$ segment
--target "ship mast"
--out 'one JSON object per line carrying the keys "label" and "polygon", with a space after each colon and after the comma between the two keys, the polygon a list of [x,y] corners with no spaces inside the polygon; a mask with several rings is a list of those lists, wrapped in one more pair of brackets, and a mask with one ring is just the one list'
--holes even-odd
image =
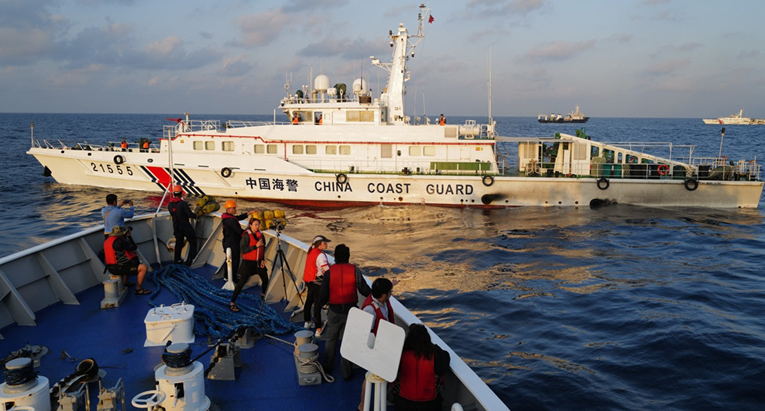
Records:
{"label": "ship mast", "polygon": [[[429,12],[422,3],[418,17],[418,35],[409,35],[407,30],[401,22],[397,31],[396,35],[389,31],[390,45],[394,48],[391,63],[383,63],[372,55],[372,64],[386,70],[390,73],[386,91],[381,97],[381,104],[387,107],[387,116],[386,120],[388,124],[404,124],[405,120],[404,112],[404,100],[405,88],[404,83],[410,79],[411,74],[407,70],[406,62],[410,57],[414,57],[414,51],[416,47],[424,37],[424,13]],[[418,39],[413,43],[412,39]]]}

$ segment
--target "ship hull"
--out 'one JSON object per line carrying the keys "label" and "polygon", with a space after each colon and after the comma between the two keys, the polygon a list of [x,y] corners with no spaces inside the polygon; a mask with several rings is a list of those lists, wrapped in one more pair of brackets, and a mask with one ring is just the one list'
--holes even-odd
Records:
{"label": "ship hull", "polygon": [[[426,205],[493,208],[523,206],[583,206],[593,204],[612,203],[664,207],[757,208],[763,188],[762,181],[732,181],[700,180],[697,188],[691,191],[686,186],[684,179],[635,179],[611,178],[606,189],[600,189],[596,178],[499,176],[465,175],[416,175],[351,173],[345,174],[317,173],[297,168],[288,172],[274,173],[266,171],[272,167],[248,171],[231,165],[231,157],[211,158],[203,165],[189,166],[191,159],[175,155],[172,179],[193,195],[209,195],[293,204],[333,207],[385,204],[422,204]],[[34,148],[28,152],[44,165],[58,183],[161,192],[170,184],[170,170],[160,154],[126,153],[124,163],[118,165],[113,162],[114,152],[62,150]],[[224,164],[234,169],[227,178],[218,172]]]}
{"label": "ship hull", "polygon": [[540,123],[585,123],[589,120],[589,116],[585,118],[581,119],[571,119],[565,120],[567,119],[552,120],[538,119],[539,124]]}

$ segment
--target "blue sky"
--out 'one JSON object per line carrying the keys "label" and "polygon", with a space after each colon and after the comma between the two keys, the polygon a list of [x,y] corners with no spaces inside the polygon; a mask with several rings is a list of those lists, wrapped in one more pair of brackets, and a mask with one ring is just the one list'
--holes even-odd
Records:
{"label": "blue sky", "polygon": [[[105,0],[0,0],[0,112],[272,114],[284,94],[285,77],[292,75],[292,92],[307,83],[310,73],[328,75],[331,82],[351,84],[358,75],[366,77],[376,94],[384,85],[386,72],[369,64],[369,55],[389,60],[388,29],[395,32],[400,22],[415,33],[419,2],[395,0],[372,2],[365,0],[207,1]],[[492,61],[492,107],[494,116],[533,116],[543,113],[571,111],[578,103],[586,115],[600,117],[719,117],[743,109],[749,117],[765,118],[765,27],[762,23],[765,7],[759,0],[459,0],[427,2],[436,21],[426,25],[426,36],[408,65],[413,77],[407,84],[407,114],[486,115],[490,48]]]}

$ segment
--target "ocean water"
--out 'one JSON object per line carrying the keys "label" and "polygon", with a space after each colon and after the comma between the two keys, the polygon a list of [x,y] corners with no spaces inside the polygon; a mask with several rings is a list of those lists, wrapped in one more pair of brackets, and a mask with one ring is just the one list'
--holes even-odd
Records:
{"label": "ocean water", "polygon": [[[369,275],[399,278],[394,294],[444,339],[513,410],[673,410],[765,410],[765,284],[763,277],[765,235],[762,210],[666,209],[620,205],[601,208],[518,208],[491,210],[409,206],[377,206],[336,209],[310,209],[241,201],[240,208],[282,208],[289,219],[285,234],[307,241],[318,233],[351,247],[351,259]],[[148,136],[156,142],[166,118],[179,114],[143,115],[66,114],[0,114],[0,135],[4,148],[0,163],[0,257],[101,223],[99,210],[110,190],[62,185],[42,176],[42,168],[26,151],[30,144],[29,123],[34,122],[37,139],[102,143]],[[705,126],[700,119],[592,119],[584,127],[598,141],[647,141],[697,145],[695,156],[717,156],[721,146],[720,126]],[[727,126],[721,151],[731,159],[765,159],[765,126]],[[497,118],[500,134],[511,136],[550,136],[555,130],[573,134],[576,125],[538,124],[534,118]],[[122,198],[133,198],[139,213],[155,211],[160,194],[113,189]],[[268,120],[270,116],[193,116],[198,119],[235,119]],[[449,116],[450,123],[462,123],[463,118]]]}

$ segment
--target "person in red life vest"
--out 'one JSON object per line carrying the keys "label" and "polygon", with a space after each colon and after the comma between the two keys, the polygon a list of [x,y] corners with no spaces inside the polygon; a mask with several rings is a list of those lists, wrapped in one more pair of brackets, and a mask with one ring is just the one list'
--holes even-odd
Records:
{"label": "person in red life vest", "polygon": [[[309,329],[315,325],[317,327],[316,336],[320,338],[322,330],[322,321],[321,310],[322,306],[319,300],[320,289],[324,273],[329,270],[329,264],[327,256],[324,252],[327,248],[330,240],[321,235],[317,235],[314,239],[308,251],[304,269],[303,280],[307,287],[308,291],[304,308],[304,328]],[[313,317],[316,322],[312,324],[312,307],[313,309]]]}
{"label": "person in red life vest", "polygon": [[[378,278],[373,281],[371,289],[371,294],[367,296],[361,307],[362,310],[374,316],[374,320],[371,331],[376,336],[380,321],[388,321],[395,324],[394,313],[390,301],[394,284],[391,280],[384,278]],[[361,399],[357,410],[362,410],[366,386],[365,381],[362,381]]]}
{"label": "person in red life vest", "polygon": [[124,283],[128,275],[137,275],[137,281],[135,293],[139,295],[150,294],[149,290],[143,288],[142,285],[148,270],[148,266],[140,262],[136,252],[137,246],[130,234],[130,230],[115,224],[109,236],[104,243],[105,260],[107,268],[111,274],[122,276]]}
{"label": "person in red life vest", "polygon": [[265,299],[268,286],[268,277],[264,259],[265,249],[265,238],[263,234],[260,230],[260,220],[256,218],[250,218],[247,229],[244,231],[240,241],[241,265],[238,271],[240,275],[233,293],[229,308],[233,312],[239,312],[240,310],[235,303],[236,299],[243,288],[253,274],[258,274],[261,280],[262,299]]}
{"label": "person in red life vest", "polygon": [[[338,340],[343,336],[349,310],[358,304],[357,291],[366,297],[370,294],[371,290],[364,279],[360,269],[355,264],[349,264],[350,250],[344,243],[336,246],[334,254],[335,262],[324,276],[320,290],[320,302],[322,306],[328,303],[327,324],[322,334],[326,342],[325,346],[323,367],[326,373],[331,374],[334,367]],[[342,376],[347,381],[353,378],[352,364],[347,360],[341,357],[340,363]]]}
{"label": "person in red life vest", "polygon": [[[181,186],[175,185],[173,189],[173,196],[168,204],[168,210],[172,218],[173,230],[175,238],[174,264],[184,264],[190,266],[197,254],[197,240],[196,233],[191,224],[189,219],[196,219],[196,214],[192,212],[189,206],[182,198],[184,194]],[[186,240],[189,244],[189,249],[188,256],[185,263],[182,258],[182,249]]]}
{"label": "person in red life vest", "polygon": [[143,142],[142,146],[142,150],[140,151],[147,152],[148,152],[149,148],[149,140],[147,139],[146,138]]}
{"label": "person in red life vest", "polygon": [[235,283],[238,279],[237,275],[240,262],[240,241],[244,232],[239,222],[240,221],[255,213],[252,211],[236,215],[237,205],[234,200],[227,200],[224,205],[226,212],[221,215],[223,227],[223,239],[222,243],[225,256],[226,249],[230,248],[232,257],[232,279]]}
{"label": "person in red life vest", "polygon": [[396,394],[395,411],[440,411],[442,400],[440,393],[443,383],[443,377],[450,369],[450,354],[432,343],[428,330],[423,324],[415,323],[410,325],[409,331],[405,340],[397,379],[393,385],[393,390]]}
{"label": "person in red life vest", "polygon": [[376,335],[380,320],[386,320],[392,323],[395,323],[393,311],[389,300],[392,293],[393,283],[389,280],[385,278],[378,278],[372,283],[371,294],[366,299],[362,305],[362,310],[374,316],[375,320],[371,331]]}
{"label": "person in red life vest", "polygon": [[128,145],[125,139],[123,138],[121,142],[121,147],[122,151],[126,151],[128,147]]}

